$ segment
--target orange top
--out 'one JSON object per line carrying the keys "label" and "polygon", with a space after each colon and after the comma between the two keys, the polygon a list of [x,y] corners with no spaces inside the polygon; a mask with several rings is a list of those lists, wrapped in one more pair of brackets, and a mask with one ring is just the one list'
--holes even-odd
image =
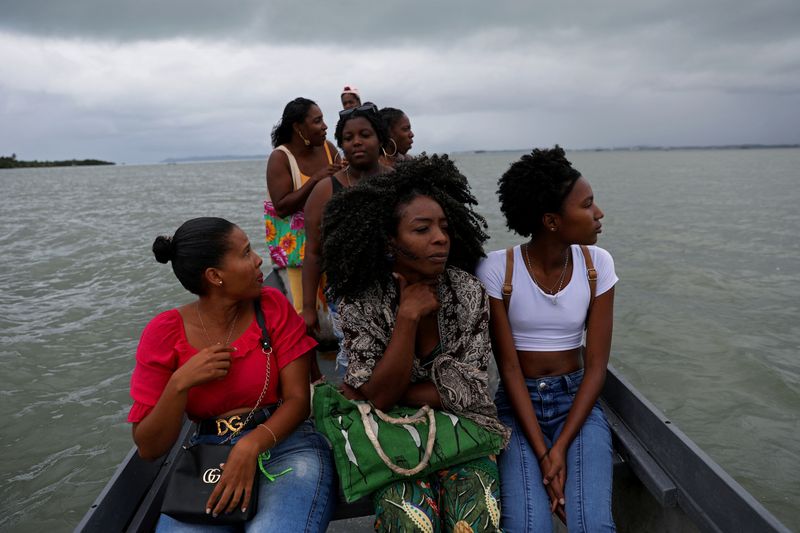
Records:
{"label": "orange top", "polygon": [[[327,140],[324,144],[324,146],[328,160],[329,165],[333,165],[333,161]],[[301,183],[304,184],[310,179],[310,176],[306,175],[301,172],[300,171]]]}

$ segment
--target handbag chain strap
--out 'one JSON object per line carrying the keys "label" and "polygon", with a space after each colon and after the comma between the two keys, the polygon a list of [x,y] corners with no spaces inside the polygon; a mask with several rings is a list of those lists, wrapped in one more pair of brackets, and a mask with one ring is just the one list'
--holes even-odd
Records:
{"label": "handbag chain strap", "polygon": [[[428,466],[433,450],[436,433],[436,424],[434,411],[426,405],[419,409],[415,414],[404,417],[392,417],[366,402],[360,402],[358,406],[366,434],[378,455],[387,467],[397,474],[405,476],[416,475]],[[409,469],[403,468],[393,463],[384,451],[373,430],[368,418],[371,410],[384,422],[395,425],[424,423],[427,416],[429,428],[424,456],[416,467]]]}
{"label": "handbag chain strap", "polygon": [[260,299],[256,299],[254,303],[256,318],[262,333],[260,341],[262,352],[265,356],[266,363],[265,380],[263,388],[255,405],[246,418],[239,429],[231,432],[225,440],[219,444],[225,444],[230,443],[231,439],[240,433],[242,427],[246,427],[261,403],[269,387],[271,372],[270,357],[273,352],[263,313],[260,303]]}

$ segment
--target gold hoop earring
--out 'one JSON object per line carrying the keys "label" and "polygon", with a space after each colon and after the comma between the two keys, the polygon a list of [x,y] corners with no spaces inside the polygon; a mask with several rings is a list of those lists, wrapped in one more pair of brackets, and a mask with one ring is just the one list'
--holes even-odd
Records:
{"label": "gold hoop earring", "polygon": [[395,140],[391,138],[388,140],[394,145],[394,149],[393,153],[389,154],[384,151],[385,155],[390,158],[395,156],[397,154],[398,150],[397,144]]}
{"label": "gold hoop earring", "polygon": [[310,146],[310,141],[306,138],[303,135],[300,131],[299,129],[295,129],[296,132],[300,137],[302,139],[305,146]]}

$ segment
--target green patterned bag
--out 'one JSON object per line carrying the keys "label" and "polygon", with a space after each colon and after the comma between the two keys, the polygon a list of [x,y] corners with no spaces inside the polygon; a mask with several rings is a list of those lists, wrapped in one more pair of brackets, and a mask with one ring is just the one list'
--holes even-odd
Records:
{"label": "green patterned bag", "polygon": [[399,406],[384,414],[367,402],[349,401],[331,384],[325,383],[315,386],[313,398],[313,412],[317,429],[330,440],[339,477],[346,500],[352,502],[385,486],[394,480],[420,477],[445,468],[481,457],[498,453],[502,445],[502,437],[487,430],[467,419],[442,411],[436,411],[426,406],[420,409]]}

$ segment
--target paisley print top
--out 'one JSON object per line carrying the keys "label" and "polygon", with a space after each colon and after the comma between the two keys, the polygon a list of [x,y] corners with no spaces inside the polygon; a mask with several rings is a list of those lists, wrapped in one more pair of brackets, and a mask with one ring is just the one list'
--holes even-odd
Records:
{"label": "paisley print top", "polygon": [[[487,367],[489,358],[493,357],[489,335],[489,303],[485,289],[475,277],[455,267],[448,267],[440,277],[438,287],[440,306],[438,313],[441,349],[432,364],[421,365],[419,358],[414,358],[411,383],[432,381],[439,392],[444,410],[471,420],[491,431],[503,436],[505,446],[511,431],[498,420],[496,407],[489,395]],[[377,285],[355,300],[345,298],[340,305],[340,321],[344,335],[344,348],[350,357],[344,382],[357,389],[370,379],[373,370],[387,348],[393,332],[399,301],[399,293],[394,283],[388,283],[384,289]]]}

